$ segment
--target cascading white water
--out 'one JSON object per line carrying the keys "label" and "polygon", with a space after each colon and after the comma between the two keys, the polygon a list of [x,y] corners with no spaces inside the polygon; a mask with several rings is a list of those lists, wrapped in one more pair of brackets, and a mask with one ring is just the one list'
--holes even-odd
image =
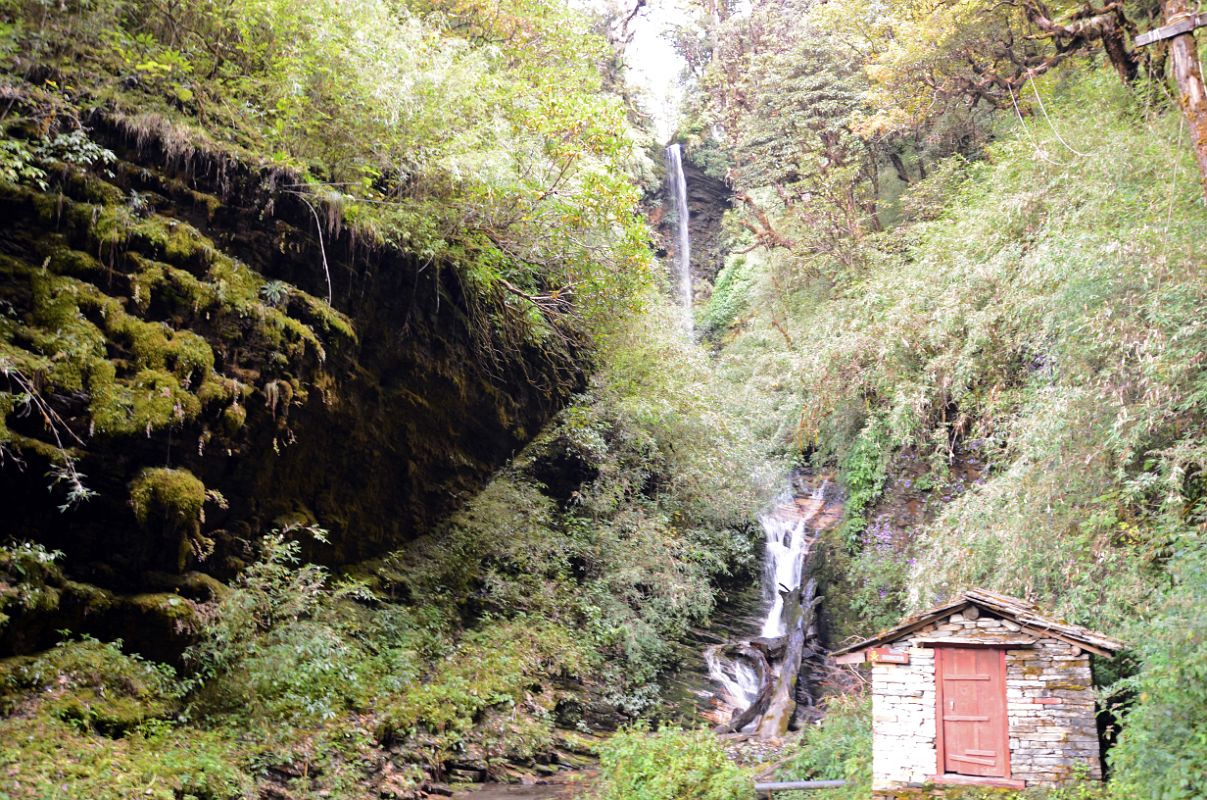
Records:
{"label": "cascading white water", "polygon": [[[772,509],[758,518],[766,538],[764,562],[763,588],[768,607],[759,636],[770,638],[784,635],[783,599],[779,592],[781,586],[790,590],[801,585],[813,519],[797,512],[792,496],[780,499]],[[720,686],[731,704],[737,708],[747,708],[755,702],[760,688],[757,672],[744,658],[725,658],[719,646],[708,648],[705,653],[710,678]],[[812,490],[811,500],[824,501],[827,481]]]}
{"label": "cascading white water", "polygon": [[764,568],[764,593],[770,604],[760,635],[764,637],[776,637],[785,634],[783,619],[783,599],[779,590],[781,586],[790,590],[800,586],[806,540],[806,519],[782,515],[772,512],[759,518],[766,537]]}
{"label": "cascading white water", "polygon": [[725,695],[735,707],[745,708],[754,703],[760,688],[758,674],[754,668],[744,660],[725,658],[720,651],[722,646],[714,646],[706,649],[704,654],[710,679],[720,685]]}
{"label": "cascading white water", "polygon": [[676,143],[666,147],[666,158],[668,183],[673,199],[676,218],[676,273],[685,329],[689,337],[693,334],[694,324],[692,301],[692,287],[690,267],[691,261],[689,218],[686,181],[682,166],[682,153],[680,144]]}

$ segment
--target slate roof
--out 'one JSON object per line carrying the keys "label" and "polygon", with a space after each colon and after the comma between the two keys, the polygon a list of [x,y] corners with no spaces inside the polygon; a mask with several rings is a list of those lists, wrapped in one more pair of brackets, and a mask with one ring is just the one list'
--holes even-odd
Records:
{"label": "slate roof", "polygon": [[1036,635],[1055,638],[1099,655],[1110,656],[1124,649],[1125,644],[1119,640],[1091,630],[1044,617],[1035,605],[1027,601],[983,589],[969,589],[961,593],[953,600],[921,613],[906,618],[898,625],[869,638],[833,652],[832,656],[839,656],[894,641],[907,634],[973,606],[1019,625],[1023,630]]}

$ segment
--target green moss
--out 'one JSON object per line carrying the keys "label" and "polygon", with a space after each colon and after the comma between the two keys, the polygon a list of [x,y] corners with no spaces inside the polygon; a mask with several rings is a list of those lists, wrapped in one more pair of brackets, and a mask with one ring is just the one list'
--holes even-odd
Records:
{"label": "green moss", "polygon": [[215,360],[213,351],[204,338],[190,331],[182,330],[173,333],[167,354],[169,366],[181,380],[191,381],[204,381],[213,371]]}
{"label": "green moss", "polygon": [[122,206],[127,200],[126,193],[119,187],[94,174],[77,167],[68,167],[61,170],[61,178],[64,184],[64,190],[74,198],[90,203],[105,206]]}
{"label": "green moss", "polygon": [[12,394],[6,393],[0,393],[0,446],[11,442],[13,434],[7,426],[6,421],[8,417],[16,408],[16,399]]}
{"label": "green moss", "polygon": [[144,617],[150,617],[167,622],[174,629],[192,630],[197,625],[197,614],[194,606],[178,594],[167,592],[145,593],[123,598],[122,603],[131,610]]}
{"label": "green moss", "polygon": [[153,300],[160,300],[169,308],[183,314],[197,314],[218,306],[217,293],[214,287],[185,269],[131,252],[128,257],[138,270],[131,275],[131,297],[141,310],[146,310]]}
{"label": "green moss", "polygon": [[44,247],[40,248],[40,253],[45,259],[49,270],[58,274],[84,278],[96,277],[104,271],[103,265],[93,256],[85,252],[70,247],[63,236],[59,234],[53,234],[47,237]]}
{"label": "green moss", "polygon": [[[256,387],[215,373],[219,354],[236,345],[252,353],[251,367],[279,389],[289,381],[289,396],[305,399],[306,387],[298,378],[276,379],[281,374],[297,373],[301,360],[322,361],[327,353],[316,330],[355,340],[350,320],[320,300],[293,288],[285,308],[273,308],[261,299],[264,277],[220,251],[202,234],[186,223],[153,214],[144,218],[134,213],[123,192],[98,192],[74,183],[56,197],[22,187],[4,187],[5,195],[19,200],[42,225],[59,230],[43,242],[31,241],[37,261],[0,256],[0,276],[9,279],[4,296],[24,315],[0,319],[1,356],[28,375],[42,375],[49,390],[88,394],[88,427],[105,436],[139,435],[195,421],[203,407],[217,406],[224,410],[223,427],[232,433],[242,427],[241,407]],[[167,311],[168,321],[144,318]],[[83,251],[94,248],[105,263]],[[129,289],[125,297],[113,292],[124,285]],[[79,202],[81,196],[100,203]],[[11,441],[6,427],[0,435]]]}
{"label": "green moss", "polygon": [[213,405],[229,403],[238,399],[246,399],[254,391],[251,386],[243,384],[232,378],[221,377],[215,373],[211,373],[201,384],[197,390],[196,394],[203,407],[209,407]]}
{"label": "green moss", "polygon": [[116,604],[115,596],[110,592],[94,585],[65,579],[62,587],[63,597],[81,609],[85,615],[100,614],[111,609]]}
{"label": "green moss", "polygon": [[97,292],[94,288],[75,279],[58,276],[42,271],[27,270],[26,274],[32,293],[31,326],[19,326],[13,337],[26,341],[33,352],[47,358],[45,365],[52,383],[70,391],[79,391],[84,388],[86,375],[91,365],[106,357],[106,342],[104,333],[84,315],[81,305],[92,305]]}
{"label": "green moss", "polygon": [[169,369],[180,382],[204,381],[213,369],[215,360],[213,351],[204,338],[188,330],[176,331],[164,323],[147,322],[128,314],[115,301],[107,304],[105,317],[107,329],[113,339],[126,345],[135,357],[135,364],[143,369],[156,370]]}
{"label": "green moss", "polygon": [[[72,221],[81,228],[89,230],[89,234],[104,249],[110,250],[127,244],[131,231],[137,220],[128,207],[122,205],[112,206],[101,205],[93,207],[81,206],[72,206]],[[79,218],[85,213],[91,218]]]}
{"label": "green moss", "polygon": [[239,262],[221,255],[212,262],[207,272],[207,280],[214,289],[217,299],[221,304],[239,312],[247,314],[264,306],[259,299],[261,287],[264,283],[263,279],[249,268]]}
{"label": "green moss", "polygon": [[242,405],[236,403],[229,406],[222,412],[222,422],[224,430],[229,434],[233,434],[242,428],[246,422],[247,414],[246,408]]}
{"label": "green moss", "polygon": [[141,369],[129,382],[116,379],[116,368],[112,362],[104,361],[96,364],[89,376],[90,410],[96,431],[110,435],[131,434],[155,430],[191,421],[200,414],[201,404],[197,397],[183,388],[175,376],[164,370]]}
{"label": "green moss", "polygon": [[157,258],[174,263],[207,263],[215,257],[215,251],[209,240],[192,226],[180,221],[159,216],[154,216],[136,222],[128,229],[130,245],[151,253]]}
{"label": "green moss", "polygon": [[58,607],[62,594],[59,588],[63,580],[62,572],[55,562],[63,554],[47,550],[41,545],[26,542],[0,546],[0,631],[10,619],[9,613],[19,609],[23,611],[51,611]]}
{"label": "green moss", "polygon": [[112,736],[121,735],[148,720],[165,717],[175,711],[179,694],[178,685],[170,668],[122,653],[118,645],[87,640],[64,643],[35,658],[11,659],[0,663],[0,687],[5,697],[5,705],[21,708],[26,713],[61,720],[83,732],[91,730]]}
{"label": "green moss", "polygon": [[122,800],[135,796],[152,800],[173,800],[190,797],[205,800],[253,796],[252,780],[237,764],[246,757],[224,733],[189,728],[173,729],[172,721],[179,711],[183,686],[171,669],[122,652],[119,645],[89,640],[65,643],[41,655],[0,661],[0,703],[6,711],[18,712],[0,720],[0,771],[5,777],[2,795],[13,798],[86,797],[96,800]]}
{"label": "green moss", "polygon": [[135,516],[141,526],[147,527],[158,520],[164,520],[174,526],[189,525],[200,518],[206,495],[205,485],[188,470],[168,468],[149,468],[143,470],[131,485],[130,490],[131,501]]}
{"label": "green moss", "polygon": [[167,468],[149,468],[143,470],[130,486],[131,504],[136,518],[143,529],[176,542],[176,571],[183,571],[190,558],[204,559],[213,551],[213,541],[201,534],[201,523],[206,495],[205,485],[188,470]]}
{"label": "green moss", "polygon": [[352,322],[349,318],[320,299],[301,291],[295,290],[290,296],[297,299],[304,305],[307,315],[321,326],[324,331],[336,333],[345,338],[356,341],[357,337]]}

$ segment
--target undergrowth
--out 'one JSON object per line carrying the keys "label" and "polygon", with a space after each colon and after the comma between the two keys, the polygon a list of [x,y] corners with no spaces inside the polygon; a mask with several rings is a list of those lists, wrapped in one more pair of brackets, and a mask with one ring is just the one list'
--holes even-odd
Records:
{"label": "undergrowth", "polygon": [[593,795],[601,800],[744,800],[750,796],[752,779],[748,771],[737,767],[728,757],[714,733],[706,730],[686,731],[669,727],[651,733],[646,727],[638,726],[613,735],[601,750],[600,785]]}

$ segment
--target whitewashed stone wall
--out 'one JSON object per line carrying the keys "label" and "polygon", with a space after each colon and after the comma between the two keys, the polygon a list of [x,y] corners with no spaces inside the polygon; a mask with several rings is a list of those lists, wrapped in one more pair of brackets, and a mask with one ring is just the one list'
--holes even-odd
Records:
{"label": "whitewashed stone wall", "polygon": [[921,784],[934,775],[936,767],[936,695],[934,650],[908,647],[907,641],[892,644],[894,649],[906,648],[910,655],[910,664],[874,664],[872,668],[873,692],[873,788],[892,787],[905,784]]}
{"label": "whitewashed stone wall", "polygon": [[910,664],[873,664],[873,789],[880,790],[924,785],[937,770],[935,660],[933,647],[923,647],[921,642],[953,637],[985,641],[1035,639],[1033,646],[1006,648],[1006,682],[1011,778],[1030,785],[1060,785],[1082,764],[1088,777],[1101,778],[1089,655],[1075,646],[1022,631],[1017,624],[983,614],[974,620],[957,613],[940,623],[916,631],[890,644],[892,650],[909,652]]}

